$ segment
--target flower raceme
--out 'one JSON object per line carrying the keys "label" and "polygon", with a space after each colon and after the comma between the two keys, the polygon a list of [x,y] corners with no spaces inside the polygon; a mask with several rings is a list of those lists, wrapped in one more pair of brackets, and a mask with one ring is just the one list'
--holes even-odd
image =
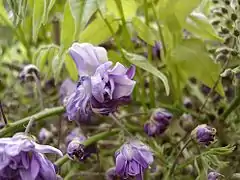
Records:
{"label": "flower raceme", "polygon": [[16,133],[13,137],[9,138],[0,138],[0,157],[1,161],[0,166],[0,179],[8,180],[12,179],[21,180],[56,180],[57,177],[54,165],[43,155],[46,153],[54,153],[62,156],[61,151],[51,146],[45,145],[41,145],[36,143],[29,137],[22,133]]}
{"label": "flower raceme", "polygon": [[79,81],[75,90],[68,98],[66,106],[66,110],[68,115],[69,120],[78,120],[83,121],[89,119],[92,112],[99,113],[97,114],[107,115],[113,112],[115,112],[118,106],[124,104],[128,103],[130,101],[130,97],[136,82],[133,79],[135,72],[135,66],[132,66],[129,68],[124,67],[121,63],[117,62],[114,67],[112,62],[108,60],[107,53],[105,49],[101,47],[96,47],[88,43],[75,43],[70,47],[69,52],[77,67],[79,76]]}

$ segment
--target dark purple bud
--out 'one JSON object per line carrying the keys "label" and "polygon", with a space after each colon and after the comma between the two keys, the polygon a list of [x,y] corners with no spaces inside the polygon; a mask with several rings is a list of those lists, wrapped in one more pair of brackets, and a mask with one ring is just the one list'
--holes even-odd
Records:
{"label": "dark purple bud", "polygon": [[212,173],[211,171],[208,175],[208,180],[219,180],[222,176],[223,178],[223,175],[217,172],[212,171]]}
{"label": "dark purple bud", "polygon": [[167,126],[156,121],[150,120],[151,121],[147,121],[144,125],[144,129],[145,133],[149,136],[154,137],[158,135],[160,135],[165,132],[166,128],[167,130],[168,124]]}
{"label": "dark purple bud", "polygon": [[69,132],[65,139],[65,142],[67,145],[76,137],[83,135],[82,130],[81,129],[77,127],[78,128],[74,128],[71,132]]}
{"label": "dark purple bud", "polygon": [[151,120],[154,120],[158,122],[167,126],[168,125],[169,125],[171,118],[172,120],[173,115],[165,109],[161,108],[160,108],[156,110],[155,110],[152,115]]}
{"label": "dark purple bud", "polygon": [[68,144],[67,151],[68,154],[71,159],[77,158],[79,161],[83,161],[87,158],[93,153],[97,153],[97,149],[95,145],[95,144],[85,147],[83,143],[87,138],[86,137],[82,135],[83,136],[76,137]]}
{"label": "dark purple bud", "polygon": [[155,44],[153,48],[152,49],[153,57],[160,59],[160,53],[162,52],[160,52],[162,48],[162,46],[160,42],[155,42]]}
{"label": "dark purple bud", "polygon": [[205,124],[201,124],[203,125],[198,125],[192,132],[191,134],[194,139],[200,144],[202,144],[206,146],[210,145],[215,139],[216,131],[216,129],[209,126]]}
{"label": "dark purple bud", "polygon": [[187,97],[186,97],[183,99],[183,103],[186,108],[191,109],[193,106],[191,99]]}

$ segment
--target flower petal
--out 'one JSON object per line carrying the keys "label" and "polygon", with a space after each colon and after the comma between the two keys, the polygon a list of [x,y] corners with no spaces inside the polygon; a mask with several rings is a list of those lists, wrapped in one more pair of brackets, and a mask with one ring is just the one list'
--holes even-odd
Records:
{"label": "flower petal", "polygon": [[134,75],[135,75],[136,67],[134,65],[130,65],[132,66],[127,70],[126,75],[127,75],[129,79],[133,79]]}
{"label": "flower petal", "polygon": [[36,152],[43,153],[53,153],[57,154],[61,156],[63,156],[62,152],[58,149],[48,145],[40,145],[36,143],[35,146],[35,148]]}
{"label": "flower petal", "polygon": [[92,77],[91,76],[92,91],[92,95],[93,95],[95,99],[101,103],[105,102],[104,101],[104,97],[105,89],[104,91],[105,83],[102,79],[100,75],[101,74],[98,74],[96,75]]}
{"label": "flower petal", "polygon": [[123,155],[119,154],[116,158],[116,173],[122,175],[124,174],[126,162],[127,162],[124,157]]}

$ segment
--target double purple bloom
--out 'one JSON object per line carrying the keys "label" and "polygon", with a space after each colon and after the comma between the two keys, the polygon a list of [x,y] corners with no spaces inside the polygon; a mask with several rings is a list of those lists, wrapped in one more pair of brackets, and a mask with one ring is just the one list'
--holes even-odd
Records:
{"label": "double purple bloom", "polygon": [[152,165],[153,159],[153,155],[148,146],[137,140],[133,140],[123,145],[122,146],[115,154],[116,162],[116,174],[125,179],[131,177],[136,177],[136,180],[142,180],[143,176],[144,170],[148,168],[151,163]]}
{"label": "double purple bloom", "polygon": [[44,153],[52,153],[59,154],[61,157],[62,155],[61,151],[53,147],[46,145],[41,145],[36,143],[23,133],[17,133],[11,138],[0,138],[0,161],[1,159],[0,168],[0,179],[4,179],[9,180],[7,179],[26,180],[42,180],[46,179],[51,180],[56,180],[57,178],[54,165],[44,156]]}
{"label": "double purple bloom", "polygon": [[66,109],[68,116],[69,120],[87,120],[90,118],[91,112],[100,113],[98,114],[107,115],[115,111],[119,105],[129,102],[131,94],[136,83],[133,79],[135,72],[135,67],[131,66],[129,69],[124,67],[122,64],[118,63],[112,68],[112,62],[108,60],[107,53],[105,49],[101,47],[96,47],[90,44],[86,43],[80,44],[75,42],[69,50],[69,52],[75,63],[77,67],[79,76],[79,81],[75,90],[69,97],[67,101]]}

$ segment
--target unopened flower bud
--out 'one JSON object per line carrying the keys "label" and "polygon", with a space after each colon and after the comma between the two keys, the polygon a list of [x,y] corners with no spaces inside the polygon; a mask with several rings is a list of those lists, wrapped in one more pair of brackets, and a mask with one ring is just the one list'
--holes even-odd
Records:
{"label": "unopened flower bud", "polygon": [[220,24],[221,21],[219,19],[215,19],[211,21],[211,24],[215,26]]}
{"label": "unopened flower bud", "polygon": [[39,80],[40,76],[39,70],[35,65],[31,64],[28,65],[24,66],[24,67],[20,73],[19,75],[20,79],[26,81],[26,80],[30,80],[32,81],[34,80],[33,73],[34,73]]}
{"label": "unopened flower bud", "polygon": [[38,135],[38,138],[40,142],[43,142],[48,139],[52,136],[52,133],[45,128],[41,128],[41,129]]}
{"label": "unopened flower bud", "polygon": [[168,127],[172,118],[172,114],[167,111],[167,110],[160,108],[153,112],[153,113],[150,120],[145,123],[144,128],[145,133],[149,136],[155,136],[160,135],[164,133]]}
{"label": "unopened flower bud", "polygon": [[216,58],[217,61],[223,61],[223,62],[227,60],[227,56],[221,53],[217,55]]}
{"label": "unopened flower bud", "polygon": [[236,21],[238,18],[237,14],[233,13],[231,15],[231,20]]}
{"label": "unopened flower bud", "polygon": [[193,118],[190,114],[186,114],[184,113],[180,118],[180,124],[183,129],[187,132],[191,132],[192,131],[194,127],[194,123]]}
{"label": "unopened flower bud", "polygon": [[216,129],[211,127],[206,124],[201,124],[203,125],[198,125],[191,133],[192,138],[196,140],[199,144],[202,144],[206,146],[210,145],[215,139],[216,131]]}
{"label": "unopened flower bud", "polygon": [[230,1],[229,0],[225,0],[224,2],[226,5],[230,5]]}
{"label": "unopened flower bud", "polygon": [[226,55],[232,50],[230,48],[226,47],[221,47],[217,49],[216,52],[217,53],[221,53]]}
{"label": "unopened flower bud", "polygon": [[225,177],[221,174],[213,171],[211,172],[209,172],[208,176],[208,180],[220,180],[221,177]]}
{"label": "unopened flower bud", "polygon": [[234,33],[234,36],[238,37],[240,34],[240,32],[238,30],[234,30],[233,35]]}
{"label": "unopened flower bud", "polygon": [[187,97],[184,97],[183,102],[184,106],[189,109],[191,109],[193,106],[191,99]]}
{"label": "unopened flower bud", "polygon": [[95,153],[97,152],[97,148],[96,148],[95,144],[85,147],[83,143],[87,139],[86,137],[82,135],[83,136],[76,137],[69,143],[67,149],[67,153],[71,159],[77,158],[79,161],[83,161],[87,158],[93,153]]}
{"label": "unopened flower bud", "polygon": [[223,14],[227,14],[228,12],[228,10],[226,8],[222,7],[221,10]]}
{"label": "unopened flower bud", "polygon": [[229,34],[229,29],[225,27],[221,27],[221,33],[225,34]]}

